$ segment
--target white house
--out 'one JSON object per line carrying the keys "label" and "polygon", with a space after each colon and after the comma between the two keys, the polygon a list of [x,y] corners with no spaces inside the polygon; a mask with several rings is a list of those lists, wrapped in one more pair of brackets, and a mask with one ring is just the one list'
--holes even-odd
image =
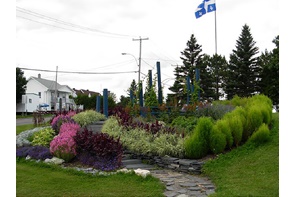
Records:
{"label": "white house", "polygon": [[16,112],[32,112],[38,110],[39,110],[39,96],[37,94],[31,93],[29,93],[25,95],[22,95],[22,101],[21,103],[17,103],[16,108]]}
{"label": "white house", "polygon": [[[42,79],[40,74],[38,74],[38,77],[31,77],[28,79],[26,91],[26,95],[34,95],[32,94],[38,95],[38,102],[37,100],[38,106],[38,110],[59,110],[59,103],[61,98],[62,108],[63,109],[67,110],[71,109],[75,109],[76,107],[74,100],[70,98],[70,94],[72,97],[74,92],[69,86],[65,85],[61,85],[55,81],[48,80],[46,79]],[[18,106],[17,108],[17,112],[21,112],[23,111],[19,111]],[[27,109],[27,112],[34,112],[32,111],[28,111]],[[29,99],[25,101],[29,102]]]}

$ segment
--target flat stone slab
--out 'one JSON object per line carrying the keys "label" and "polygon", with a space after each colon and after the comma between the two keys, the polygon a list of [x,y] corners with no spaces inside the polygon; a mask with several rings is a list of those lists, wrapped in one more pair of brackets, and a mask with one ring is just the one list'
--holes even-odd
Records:
{"label": "flat stone slab", "polygon": [[184,183],[180,183],[180,186],[187,187],[193,187],[197,186],[197,183],[190,182],[186,182]]}
{"label": "flat stone slab", "polygon": [[125,168],[130,169],[139,169],[137,168],[142,169],[150,170],[154,169],[154,167],[150,165],[146,164],[129,164],[131,165],[126,165]]}

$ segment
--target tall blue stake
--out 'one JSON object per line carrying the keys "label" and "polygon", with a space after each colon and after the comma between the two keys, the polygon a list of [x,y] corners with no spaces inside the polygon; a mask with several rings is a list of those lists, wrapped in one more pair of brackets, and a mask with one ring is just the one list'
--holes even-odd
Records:
{"label": "tall blue stake", "polygon": [[139,86],[139,91],[140,89],[139,96],[139,101],[140,107],[143,107],[143,96],[142,83],[140,83]]}
{"label": "tall blue stake", "polygon": [[186,77],[187,83],[187,106],[189,104],[190,100],[190,94],[191,90],[190,85],[190,80],[189,76]]}
{"label": "tall blue stake", "polygon": [[199,87],[198,88],[198,101],[200,101],[200,83],[198,83],[200,79],[200,70],[196,68],[195,72],[196,74],[196,81]]}
{"label": "tall blue stake", "polygon": [[134,104],[134,98],[133,91],[134,90],[130,89],[130,96],[132,107]]}
{"label": "tall blue stake", "polygon": [[100,112],[101,108],[100,110],[101,99],[100,95],[97,95],[96,100],[96,111],[100,113]]}
{"label": "tall blue stake", "polygon": [[161,104],[162,104],[162,94],[161,79],[161,75],[160,66],[160,62],[156,62],[157,68],[158,82],[158,103]]}
{"label": "tall blue stake", "polygon": [[152,88],[152,70],[148,70],[149,80],[149,88]]}
{"label": "tall blue stake", "polygon": [[105,89],[103,91],[103,110],[104,114],[108,119],[108,91],[109,90]]}

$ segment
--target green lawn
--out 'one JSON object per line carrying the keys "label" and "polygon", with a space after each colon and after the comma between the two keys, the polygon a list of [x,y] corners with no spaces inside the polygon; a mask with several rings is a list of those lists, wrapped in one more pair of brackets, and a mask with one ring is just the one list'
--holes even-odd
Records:
{"label": "green lawn", "polygon": [[72,196],[83,197],[88,196],[111,197],[123,197],[127,196],[134,197],[158,197],[162,196],[165,188],[159,179],[149,176],[145,178],[134,174],[127,174],[121,173],[108,176],[95,176],[72,170],[63,169],[58,166],[26,161],[22,159],[16,163],[16,196],[29,197],[36,196]]}
{"label": "green lawn", "polygon": [[241,196],[263,196],[268,197],[279,196],[279,115],[275,113],[273,117],[274,121],[272,131],[272,141],[258,147],[248,143],[234,150],[227,154],[221,155],[216,159],[206,163],[203,168],[206,175],[210,177],[217,188],[216,193],[211,196],[218,197]]}
{"label": "green lawn", "polygon": [[[17,135],[22,132],[27,130],[31,130],[31,129],[35,128],[34,124],[27,124],[29,125],[24,125],[16,126],[16,135]],[[48,126],[51,124],[47,123],[43,125],[40,125],[40,127]]]}

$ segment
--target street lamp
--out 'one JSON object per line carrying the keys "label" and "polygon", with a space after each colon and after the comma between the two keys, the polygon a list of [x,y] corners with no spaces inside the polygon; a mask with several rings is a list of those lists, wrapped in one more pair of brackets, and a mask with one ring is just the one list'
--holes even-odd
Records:
{"label": "street lamp", "polygon": [[139,65],[135,56],[129,53],[122,53],[122,55],[129,55],[133,56],[134,60],[135,58],[136,63],[139,68],[138,75],[138,84],[140,84],[140,73],[141,73],[140,69],[140,65]]}

